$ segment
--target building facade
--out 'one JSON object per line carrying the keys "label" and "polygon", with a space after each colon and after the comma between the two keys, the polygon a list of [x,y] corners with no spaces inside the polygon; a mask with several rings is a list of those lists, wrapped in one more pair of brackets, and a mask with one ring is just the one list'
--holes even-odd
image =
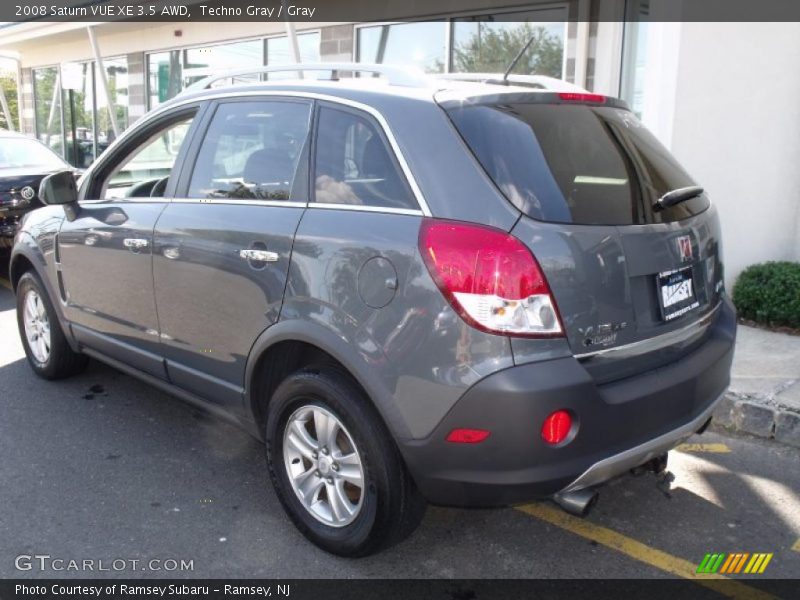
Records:
{"label": "building facade", "polygon": [[[623,97],[651,130],[675,153],[719,207],[724,230],[728,286],[744,266],[764,260],[800,260],[800,113],[796,99],[800,90],[800,23],[686,23],[675,21],[675,3],[664,0],[593,1],[465,0],[454,13],[451,1],[435,0],[425,3],[398,3],[396,22],[295,23],[300,56],[304,62],[378,62],[415,65],[429,72],[502,72],[526,41],[535,38],[515,71],[557,76],[598,93]],[[37,137],[78,166],[88,165],[119,133],[145,113],[208,74],[238,68],[288,64],[292,61],[286,23],[271,21],[238,22],[126,23],[21,23],[0,28],[0,52],[19,58],[19,129]],[[95,39],[102,65],[97,62],[90,37]]]}

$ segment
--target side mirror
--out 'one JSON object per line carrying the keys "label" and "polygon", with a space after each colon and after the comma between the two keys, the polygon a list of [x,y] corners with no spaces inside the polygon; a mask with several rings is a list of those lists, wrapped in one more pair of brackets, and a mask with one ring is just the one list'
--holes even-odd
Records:
{"label": "side mirror", "polygon": [[65,205],[77,203],[78,195],[74,171],[61,171],[44,177],[40,184],[38,198],[47,205]]}

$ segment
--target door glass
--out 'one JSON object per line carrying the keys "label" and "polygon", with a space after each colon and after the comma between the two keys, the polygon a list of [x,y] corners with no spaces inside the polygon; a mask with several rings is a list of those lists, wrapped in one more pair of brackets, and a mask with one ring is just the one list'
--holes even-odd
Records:
{"label": "door glass", "polygon": [[365,206],[408,209],[417,209],[418,206],[397,166],[391,151],[371,120],[348,111],[322,108],[320,112],[316,147],[315,176],[315,201],[319,203],[360,205]]}
{"label": "door glass", "polygon": [[113,199],[143,197],[162,197],[181,147],[194,117],[186,117],[160,130],[129,154],[104,182],[102,194],[102,199]]}
{"label": "door glass", "polygon": [[277,200],[290,200],[292,187],[309,130],[310,104],[304,102],[256,101],[224,103],[219,106],[207,131],[198,155],[191,179],[188,197],[194,198]]}

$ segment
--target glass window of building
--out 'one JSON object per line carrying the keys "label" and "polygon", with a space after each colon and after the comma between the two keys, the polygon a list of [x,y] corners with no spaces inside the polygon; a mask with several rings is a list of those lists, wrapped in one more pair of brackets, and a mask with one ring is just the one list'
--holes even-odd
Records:
{"label": "glass window of building", "polygon": [[534,40],[520,59],[512,72],[517,74],[542,75],[560,78],[564,75],[564,52],[566,33],[565,21],[566,13],[559,10],[547,11],[528,11],[458,19],[453,22],[451,62],[450,66],[451,72],[482,72],[493,73],[504,72],[519,52],[529,41]]}
{"label": "glass window of building", "polygon": [[[114,135],[104,94],[97,94],[98,85],[96,68],[93,62],[66,64],[61,67],[49,67],[33,70],[36,136],[71,164],[82,169],[89,166],[97,156],[103,152],[113,140]],[[113,104],[120,131],[128,126],[127,60],[123,58],[103,60],[108,83],[109,95]]]}
{"label": "glass window of building", "polygon": [[[265,48],[266,64],[270,66],[278,66],[292,63],[291,53],[288,39],[285,35],[280,37],[273,37],[265,39]],[[317,31],[308,33],[298,34],[297,38],[301,62],[320,62],[320,35]],[[269,79],[275,79],[292,78],[296,77],[296,72],[288,72],[284,73],[274,73],[269,75]]]}
{"label": "glass window of building", "polygon": [[[260,40],[253,40],[240,42],[188,49],[184,50],[182,77],[182,89],[208,76],[229,70],[261,66],[263,62],[262,46]],[[237,78],[236,82],[243,82],[251,80],[257,80],[257,76]],[[221,80],[217,85],[222,85],[231,81]]]}
{"label": "glass window of building", "polygon": [[448,24],[440,22],[414,22],[407,23],[361,27],[357,28],[357,61],[367,63],[387,63],[415,65],[429,73],[439,73],[444,71],[446,62],[446,37]]}
{"label": "glass window of building", "polygon": [[[248,41],[148,54],[148,104],[151,109],[174,97],[182,90],[207,76],[227,70],[261,66],[263,62],[263,52],[260,40]],[[235,81],[240,82],[257,79],[257,77],[240,77]],[[219,85],[230,82],[221,79]]]}
{"label": "glass window of building", "polygon": [[650,4],[649,0],[641,0],[626,7],[626,22],[624,28],[621,75],[620,86],[620,97],[628,103],[631,109],[639,118],[643,118],[645,111],[646,89],[645,67],[648,62],[648,55],[651,50],[649,36]]}
{"label": "glass window of building", "polygon": [[62,156],[62,123],[61,94],[59,68],[54,66],[37,69],[33,70],[33,84],[35,104],[35,126],[37,138]]}
{"label": "glass window of building", "polygon": [[181,51],[177,50],[148,54],[148,107],[153,108],[177,95],[182,90],[182,74]]}
{"label": "glass window of building", "polygon": [[[127,58],[103,59],[103,64],[107,79],[109,95],[113,108],[117,126],[120,132],[127,128],[129,124],[129,92],[128,69]],[[97,137],[98,155],[114,140],[113,127],[111,123],[109,111],[102,93],[96,94],[97,112],[96,118],[98,133]]]}
{"label": "glass window of building", "polygon": [[[62,148],[60,143],[53,147],[71,164],[80,168],[88,167],[93,161],[96,153],[94,120],[95,102],[95,88],[93,63],[82,63],[62,66],[61,80],[64,124],[64,131],[66,143]],[[64,75],[67,68],[73,71],[68,77]]]}
{"label": "glass window of building", "polygon": [[6,69],[3,64],[2,58],[0,58],[0,87],[3,91],[9,108],[9,115],[5,115],[4,111],[0,110],[0,127],[7,129],[17,129],[19,122],[17,95],[16,72],[10,68]]}

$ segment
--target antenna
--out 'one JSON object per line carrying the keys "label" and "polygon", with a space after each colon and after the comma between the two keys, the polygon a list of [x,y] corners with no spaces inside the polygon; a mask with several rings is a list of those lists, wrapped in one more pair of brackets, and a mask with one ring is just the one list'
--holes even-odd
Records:
{"label": "antenna", "polygon": [[503,76],[502,80],[506,85],[508,82],[508,76],[535,39],[535,34],[530,37],[530,38],[523,48],[519,52],[515,57],[505,72]]}

